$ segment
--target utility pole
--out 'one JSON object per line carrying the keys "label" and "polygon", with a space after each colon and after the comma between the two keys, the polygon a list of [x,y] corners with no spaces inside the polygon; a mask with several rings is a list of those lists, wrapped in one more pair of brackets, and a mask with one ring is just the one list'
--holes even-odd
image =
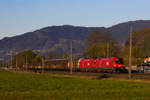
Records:
{"label": "utility pole", "polygon": [[10,68],[12,68],[13,64],[12,59],[13,53],[12,50],[10,54],[11,56],[11,63]]}
{"label": "utility pole", "polygon": [[44,57],[42,57],[42,73],[44,73]]}
{"label": "utility pole", "polygon": [[44,62],[44,49],[41,48],[40,52],[41,50],[42,60],[42,67],[41,70],[43,74],[44,72],[44,65],[45,67]]}
{"label": "utility pole", "polygon": [[109,41],[107,41],[107,50],[106,57],[109,58]]}
{"label": "utility pole", "polygon": [[[145,39],[145,35],[144,37],[144,41],[143,39],[144,45],[143,44],[144,47],[144,52],[146,49]],[[146,56],[146,53],[143,55]]]}
{"label": "utility pole", "polygon": [[73,63],[72,60],[72,41],[71,39],[70,46],[70,74],[72,74]]}
{"label": "utility pole", "polygon": [[3,57],[3,66],[1,67],[5,68],[5,57]]}
{"label": "utility pole", "polygon": [[26,72],[27,70],[27,54],[26,57],[26,65],[25,63],[26,67]]}
{"label": "utility pole", "polygon": [[18,63],[17,60],[17,53],[18,52],[14,51],[15,57],[14,55],[15,61],[15,66],[16,66],[15,70],[17,70],[18,65],[16,64]]}
{"label": "utility pole", "polygon": [[17,59],[17,53],[16,55],[16,69],[18,69],[18,67],[17,62],[18,64]]}
{"label": "utility pole", "polygon": [[131,73],[132,75],[131,71],[132,63],[132,36],[133,30],[131,25],[130,27],[130,42],[129,55],[129,66],[128,70],[129,74],[129,78],[133,77],[132,76]]}

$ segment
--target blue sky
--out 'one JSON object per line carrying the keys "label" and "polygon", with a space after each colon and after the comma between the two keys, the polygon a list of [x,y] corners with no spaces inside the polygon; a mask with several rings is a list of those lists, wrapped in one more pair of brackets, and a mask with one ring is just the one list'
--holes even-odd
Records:
{"label": "blue sky", "polygon": [[92,26],[103,27],[101,26],[108,27],[123,22],[129,21],[140,20],[150,20],[150,8],[149,3],[150,5],[150,0],[0,0],[0,39],[6,36],[12,36],[22,34],[26,32],[34,31],[34,30],[48,26],[57,25],[62,25],[67,24],[81,26]]}

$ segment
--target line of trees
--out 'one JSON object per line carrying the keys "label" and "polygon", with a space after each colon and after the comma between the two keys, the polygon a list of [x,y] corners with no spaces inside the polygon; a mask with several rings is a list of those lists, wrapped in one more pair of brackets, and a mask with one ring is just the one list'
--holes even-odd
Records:
{"label": "line of trees", "polygon": [[[106,32],[102,32],[99,30],[95,30],[89,35],[88,40],[88,45],[86,51],[84,52],[84,56],[87,58],[94,58],[105,57],[120,56],[124,58],[124,61],[126,65],[128,65],[129,53],[129,38],[124,45],[122,45],[116,40],[112,37],[110,33]],[[132,58],[132,64],[137,65],[139,65],[143,63],[143,58],[149,56],[150,56],[150,51],[149,53],[150,47],[150,28],[149,28],[136,32],[133,33],[133,37]]]}
{"label": "line of trees", "polygon": [[[13,57],[12,60],[9,61],[9,63],[12,67],[16,68],[17,67],[22,67],[26,65],[42,65],[43,61],[44,59],[45,61],[45,57],[40,55],[41,54],[37,54],[35,53],[31,50],[26,50],[21,52],[20,52]],[[59,59],[68,58],[69,57],[67,53],[63,53],[63,54],[55,52],[49,52],[48,55],[48,59]],[[1,62],[0,65],[2,65]]]}
{"label": "line of trees", "polygon": [[19,53],[15,55],[10,63],[12,62],[12,66],[15,67],[23,67],[23,65],[28,64],[41,64],[42,63],[42,59],[44,59],[44,57],[38,54],[36,54],[31,50],[26,50],[24,51]]}

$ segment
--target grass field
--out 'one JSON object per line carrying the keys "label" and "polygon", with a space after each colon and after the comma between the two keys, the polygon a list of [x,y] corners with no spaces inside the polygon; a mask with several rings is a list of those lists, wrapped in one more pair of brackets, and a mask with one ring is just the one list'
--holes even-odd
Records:
{"label": "grass field", "polygon": [[0,70],[0,100],[150,100],[150,83],[140,82],[124,81],[120,81],[116,79],[111,80],[97,79],[85,79],[81,78],[61,77],[58,76],[56,77],[48,75],[28,74],[24,74],[9,72],[2,70]]}

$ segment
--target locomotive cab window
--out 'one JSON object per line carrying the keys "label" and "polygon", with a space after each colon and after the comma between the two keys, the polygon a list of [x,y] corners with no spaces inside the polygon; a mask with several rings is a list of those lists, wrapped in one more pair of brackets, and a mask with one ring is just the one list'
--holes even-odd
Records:
{"label": "locomotive cab window", "polygon": [[94,64],[96,64],[96,60],[94,60]]}
{"label": "locomotive cab window", "polygon": [[118,64],[123,64],[123,59],[115,59],[115,63]]}

